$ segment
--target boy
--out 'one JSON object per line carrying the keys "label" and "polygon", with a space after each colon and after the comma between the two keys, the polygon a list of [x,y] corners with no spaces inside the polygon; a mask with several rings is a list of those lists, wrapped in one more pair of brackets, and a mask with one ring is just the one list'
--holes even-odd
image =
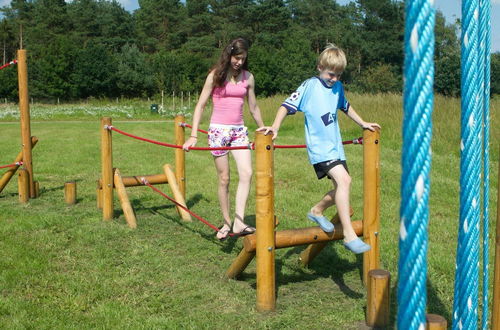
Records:
{"label": "boy", "polygon": [[273,140],[277,137],[279,128],[285,117],[299,111],[303,112],[305,117],[305,135],[309,160],[313,166],[318,178],[321,179],[326,176],[332,180],[334,188],[330,191],[315,205],[311,209],[307,216],[311,220],[319,225],[326,232],[334,232],[334,225],[322,214],[326,209],[335,204],[343,227],[344,239],[344,247],[356,254],[367,252],[371,247],[358,238],[351,224],[349,199],[351,178],[348,171],[337,119],[337,109],[341,110],[350,118],[364,129],[374,130],[381,127],[376,123],[369,123],[362,120],[345,98],[343,86],[339,79],[347,64],[344,52],[333,44],[328,44],[324,51],[319,56],[317,66],[319,76],[310,78],[302,83],[297,90],[288,97],[280,107],[272,126],[258,129],[266,133],[273,131]]}

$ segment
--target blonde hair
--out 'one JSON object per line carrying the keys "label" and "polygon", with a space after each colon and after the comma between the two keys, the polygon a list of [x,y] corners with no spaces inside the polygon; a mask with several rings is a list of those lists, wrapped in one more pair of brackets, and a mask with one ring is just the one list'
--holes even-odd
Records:
{"label": "blonde hair", "polygon": [[347,64],[346,57],[344,51],[332,43],[328,43],[322,52],[319,57],[317,65],[322,69],[328,69],[332,70],[336,72],[343,72]]}

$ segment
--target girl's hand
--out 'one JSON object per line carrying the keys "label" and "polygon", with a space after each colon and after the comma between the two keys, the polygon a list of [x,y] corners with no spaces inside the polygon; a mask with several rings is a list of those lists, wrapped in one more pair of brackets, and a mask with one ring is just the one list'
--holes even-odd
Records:
{"label": "girl's hand", "polygon": [[190,136],[187,141],[183,144],[182,149],[188,152],[189,152],[189,148],[194,147],[196,145],[197,141],[197,137],[191,136]]}
{"label": "girl's hand", "polygon": [[272,140],[275,140],[277,138],[279,129],[275,128],[271,127],[273,126],[268,127],[266,126],[262,126],[264,127],[260,127],[255,131],[264,131],[264,135],[268,135],[271,131],[273,134]]}

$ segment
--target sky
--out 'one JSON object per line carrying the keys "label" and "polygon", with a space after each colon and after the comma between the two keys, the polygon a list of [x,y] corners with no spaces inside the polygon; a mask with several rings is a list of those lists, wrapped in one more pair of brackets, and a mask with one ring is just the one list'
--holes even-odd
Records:
{"label": "sky", "polygon": [[[492,24],[491,37],[492,41],[491,48],[492,52],[500,52],[500,0],[491,0],[491,20]],[[454,22],[456,18],[461,18],[461,0],[433,0],[437,10],[438,9],[443,13],[448,23]],[[138,0],[117,0],[127,10],[131,12],[139,7]],[[11,0],[0,0],[0,7],[9,5]],[[337,0],[338,3],[343,4],[350,2],[349,0]]]}

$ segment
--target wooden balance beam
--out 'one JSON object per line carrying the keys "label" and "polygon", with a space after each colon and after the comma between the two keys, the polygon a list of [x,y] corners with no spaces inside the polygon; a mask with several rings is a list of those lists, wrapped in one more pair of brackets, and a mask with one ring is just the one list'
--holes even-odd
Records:
{"label": "wooden balance beam", "polygon": [[[0,192],[2,191],[9,182],[18,169],[21,165],[17,165],[13,167],[12,167],[5,172],[0,179]],[[13,163],[18,163],[22,161],[23,161],[23,151],[21,151],[17,156],[15,159]],[[38,138],[36,136],[32,136],[31,139],[31,147],[34,148],[38,142]]]}

